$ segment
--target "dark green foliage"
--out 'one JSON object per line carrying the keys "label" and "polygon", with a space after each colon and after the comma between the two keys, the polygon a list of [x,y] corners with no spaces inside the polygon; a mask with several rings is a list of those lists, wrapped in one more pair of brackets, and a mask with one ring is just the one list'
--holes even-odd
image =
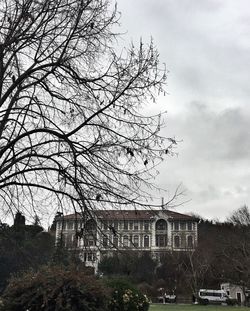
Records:
{"label": "dark green foliage", "polygon": [[147,311],[149,307],[149,301],[146,295],[144,295],[137,289],[131,284],[127,281],[120,279],[111,279],[113,280],[108,280],[107,283],[108,287],[109,287],[113,289],[112,293],[112,297],[109,303],[108,310],[111,311]]}
{"label": "dark green foliage", "polygon": [[23,225],[25,225],[25,217],[19,212],[17,212],[14,219],[14,226]]}
{"label": "dark green foliage", "polygon": [[154,270],[157,264],[152,258],[149,252],[124,251],[118,254],[111,256],[103,257],[99,265],[99,270],[105,275],[111,276],[114,275],[124,276],[128,277],[138,283],[144,282],[151,283],[154,277]]}
{"label": "dark green foliage", "polygon": [[0,226],[0,293],[4,288],[8,279],[12,273],[16,273],[31,268],[37,269],[39,265],[46,264],[51,258],[54,251],[54,238],[48,233],[43,231],[42,227],[35,225],[25,225],[17,221],[13,226],[3,225]]}
{"label": "dark green foliage", "polygon": [[228,304],[226,305],[232,306],[236,306],[238,303],[237,299],[227,299],[226,303]]}
{"label": "dark green foliage", "polygon": [[208,299],[198,298],[198,303],[201,305],[208,305],[209,302]]}
{"label": "dark green foliage", "polygon": [[0,309],[2,311],[57,311],[102,311],[106,310],[107,293],[102,285],[94,276],[86,274],[86,271],[78,271],[71,267],[66,268],[62,267],[51,266],[41,268],[39,272],[28,272],[23,275],[24,276],[12,278],[2,297],[3,299],[3,305]]}
{"label": "dark green foliage", "polygon": [[119,257],[115,254],[113,255],[115,256],[107,256],[103,257],[101,261],[98,266],[99,271],[106,275],[110,276],[111,275],[117,275],[121,274],[120,263]]}
{"label": "dark green foliage", "polygon": [[249,212],[244,208],[234,213],[234,222],[219,222],[200,219],[198,230],[198,245],[194,251],[174,252],[169,251],[162,254],[158,263],[151,258],[149,253],[145,253],[132,251],[120,251],[119,255],[111,257],[104,257],[99,266],[99,270],[106,276],[121,276],[126,277],[137,284],[142,284],[143,292],[147,294],[153,299],[159,295],[159,289],[161,288],[168,294],[185,295],[189,297],[197,295],[199,288],[206,288],[219,289],[221,283],[227,282],[241,286],[243,288],[250,288],[250,227],[247,222]]}

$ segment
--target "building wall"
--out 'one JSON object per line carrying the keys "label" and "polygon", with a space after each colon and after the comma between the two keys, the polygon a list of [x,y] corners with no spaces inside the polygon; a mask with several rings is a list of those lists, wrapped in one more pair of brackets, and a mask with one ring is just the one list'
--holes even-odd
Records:
{"label": "building wall", "polygon": [[242,287],[238,285],[229,283],[222,283],[221,285],[221,289],[226,291],[229,296],[233,299],[237,300],[239,304],[244,304],[244,303],[246,299],[244,291]]}
{"label": "building wall", "polygon": [[92,266],[96,269],[101,258],[102,254],[112,255],[118,248],[122,250],[150,251],[153,257],[157,258],[163,253],[167,251],[189,251],[194,249],[197,244],[197,219],[186,215],[171,212],[170,216],[168,212],[159,210],[152,213],[145,211],[120,211],[116,213],[113,211],[106,212],[102,211],[84,223],[79,215],[68,215],[58,218],[56,229],[56,236],[57,242],[61,237],[65,246],[70,249],[77,248],[80,253],[80,257],[87,265]]}

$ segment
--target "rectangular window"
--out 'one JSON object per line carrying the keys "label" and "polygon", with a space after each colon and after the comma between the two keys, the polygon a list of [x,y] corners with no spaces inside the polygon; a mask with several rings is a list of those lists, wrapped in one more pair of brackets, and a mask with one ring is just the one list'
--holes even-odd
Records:
{"label": "rectangular window", "polygon": [[126,220],[124,220],[124,230],[128,230],[128,221]]}
{"label": "rectangular window", "polygon": [[133,230],[133,221],[130,221],[129,224],[129,229],[132,230]]}
{"label": "rectangular window", "polygon": [[142,232],[143,228],[143,221],[139,221],[140,225],[140,229]]}
{"label": "rectangular window", "polygon": [[122,230],[124,229],[124,225],[123,221],[119,221],[119,229]]}
{"label": "rectangular window", "polygon": [[166,236],[164,235],[156,235],[156,246],[159,247],[165,247],[166,245]]}
{"label": "rectangular window", "polygon": [[114,222],[114,229],[117,230],[118,230],[118,221],[116,219]]}
{"label": "rectangular window", "polygon": [[85,244],[84,242],[85,246],[94,246],[95,245],[95,241],[93,236],[91,235],[89,235],[85,237]]}
{"label": "rectangular window", "polygon": [[181,222],[180,225],[180,229],[182,230],[186,230],[186,223],[185,222]]}
{"label": "rectangular window", "polygon": [[74,243],[74,235],[72,234],[67,234],[66,237],[66,247],[73,247]]}
{"label": "rectangular window", "polygon": [[179,230],[179,222],[175,222],[174,225],[174,230],[177,231]]}
{"label": "rectangular window", "polygon": [[145,221],[144,224],[144,230],[148,231],[149,229],[149,221]]}
{"label": "rectangular window", "polygon": [[134,230],[138,230],[139,229],[138,222],[139,221],[135,221],[134,224]]}
{"label": "rectangular window", "polygon": [[95,254],[91,253],[87,253],[87,261],[95,261]]}
{"label": "rectangular window", "polygon": [[188,230],[191,231],[192,229],[192,222],[188,222]]}
{"label": "rectangular window", "polygon": [[106,230],[108,229],[108,223],[105,219],[103,222],[103,229]]}
{"label": "rectangular window", "polygon": [[67,224],[67,229],[69,230],[73,230],[74,228],[74,222],[72,221],[68,221]]}

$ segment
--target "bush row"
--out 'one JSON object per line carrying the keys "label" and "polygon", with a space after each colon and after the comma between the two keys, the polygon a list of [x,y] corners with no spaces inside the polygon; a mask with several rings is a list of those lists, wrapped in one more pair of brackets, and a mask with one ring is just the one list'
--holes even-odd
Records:
{"label": "bush row", "polygon": [[87,270],[79,270],[75,267],[55,266],[47,266],[42,268],[37,272],[30,271],[25,273],[21,276],[16,277],[12,277],[0,301],[0,311],[84,311],[147,311],[149,307],[149,303],[148,298],[144,295],[136,288],[125,280],[117,279],[98,279],[94,276],[88,274]]}

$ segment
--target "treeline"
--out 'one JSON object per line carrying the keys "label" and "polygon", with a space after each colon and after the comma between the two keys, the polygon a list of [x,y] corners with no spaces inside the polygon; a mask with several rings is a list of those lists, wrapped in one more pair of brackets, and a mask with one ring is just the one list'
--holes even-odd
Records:
{"label": "treeline", "polygon": [[99,271],[105,275],[122,275],[126,276],[138,284],[144,291],[151,296],[159,295],[159,289],[170,294],[174,293],[178,295],[195,295],[200,288],[210,288],[219,289],[221,283],[228,282],[242,286],[242,288],[250,288],[250,224],[249,209],[245,206],[236,211],[224,222],[204,220],[200,218],[198,233],[198,245],[195,251],[175,252],[166,252],[162,254],[160,261],[154,260],[147,251],[142,253],[128,252],[119,252],[113,257],[104,257],[99,266]]}
{"label": "treeline", "polygon": [[[151,297],[156,297],[160,294],[159,289],[170,294],[189,295],[196,294],[199,288],[211,288],[218,289],[221,283],[226,282],[237,284],[245,288],[250,288],[250,218],[249,209],[245,206],[233,213],[225,223],[200,219],[198,233],[198,246],[194,251],[176,252],[163,252],[160,260],[154,259],[149,252],[123,251],[117,250],[116,255],[112,257],[104,257],[99,265],[99,274],[107,277],[118,276],[129,279]],[[17,213],[13,226],[0,223],[0,293],[4,290],[10,276],[32,269],[36,270],[43,265],[58,263],[66,265],[74,260],[75,265],[82,265],[75,254],[67,252],[62,244],[56,247],[53,232],[44,232],[43,228],[36,222],[32,225],[25,225],[25,220],[21,214]]]}
{"label": "treeline", "polygon": [[123,278],[101,278],[94,274],[92,269],[84,266],[76,252],[71,252],[64,248],[62,243],[55,244],[54,231],[55,227],[53,223],[51,232],[44,232],[42,227],[36,222],[31,225],[26,225],[24,216],[18,212],[15,217],[14,224],[10,226],[6,224],[0,223],[0,311],[14,311],[18,310],[43,311],[59,310],[66,311],[79,310],[94,311],[121,311],[125,310],[136,311],[148,311],[149,307],[149,300],[134,284]]}
{"label": "treeline", "polygon": [[25,217],[20,213],[15,214],[14,224],[11,226],[0,222],[0,294],[5,288],[9,278],[13,275],[32,269],[37,269],[42,265],[46,264],[51,261],[53,256],[55,247],[54,236],[49,233],[44,231],[42,227],[41,227],[36,220],[33,225],[25,225]]}

